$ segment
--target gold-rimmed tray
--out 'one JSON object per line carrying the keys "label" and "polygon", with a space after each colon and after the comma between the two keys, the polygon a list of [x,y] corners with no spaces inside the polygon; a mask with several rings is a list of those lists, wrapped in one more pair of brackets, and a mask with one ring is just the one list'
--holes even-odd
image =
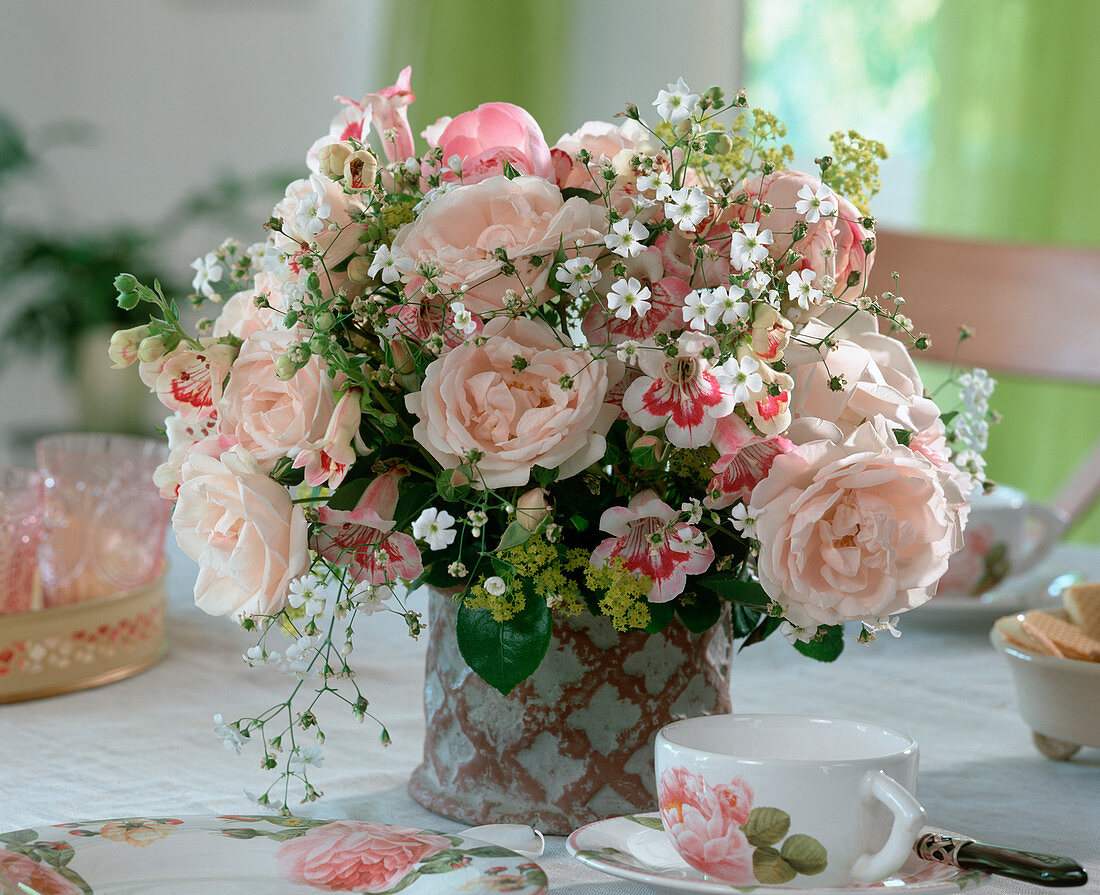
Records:
{"label": "gold-rimmed tray", "polygon": [[166,652],[166,607],[165,576],[163,572],[155,581],[146,586],[122,593],[68,605],[0,616],[0,704],[53,696],[110,683],[138,673],[159,661]]}

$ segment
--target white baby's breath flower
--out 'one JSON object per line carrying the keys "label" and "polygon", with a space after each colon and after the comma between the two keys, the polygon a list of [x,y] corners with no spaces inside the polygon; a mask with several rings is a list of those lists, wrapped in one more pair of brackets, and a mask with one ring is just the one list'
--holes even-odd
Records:
{"label": "white baby's breath flower", "polygon": [[290,764],[295,767],[299,768],[312,767],[318,767],[322,766],[324,759],[323,750],[318,746],[309,746],[297,746],[290,758]]}
{"label": "white baby's breath flower", "polygon": [[704,193],[698,187],[692,186],[673,191],[664,206],[665,216],[670,219],[684,232],[694,232],[699,224],[704,220],[709,212],[709,201]]}
{"label": "white baby's breath flower", "polygon": [[400,249],[395,250],[383,243],[376,252],[368,272],[371,277],[379,276],[384,284],[391,284],[400,280],[403,274],[408,273],[412,268],[412,259]]}
{"label": "white baby's breath flower", "polygon": [[694,290],[685,297],[682,312],[683,321],[692,329],[699,331],[705,330],[707,325],[707,313],[710,303],[710,297],[709,290]]}
{"label": "white baby's breath flower", "polygon": [[430,507],[424,510],[412,524],[412,531],[415,538],[426,542],[431,550],[443,550],[455,540],[456,532],[454,525],[456,520],[445,510]]}
{"label": "white baby's breath flower", "polygon": [[659,116],[668,123],[675,125],[690,118],[701,99],[699,94],[692,93],[681,76],[675,84],[669,83],[666,90],[660,90],[652,104],[657,110]]}
{"label": "white baby's breath flower", "polygon": [[827,185],[821,183],[815,190],[807,183],[798,192],[799,201],[794,205],[797,213],[804,216],[807,223],[817,223],[822,216],[829,216],[835,213],[837,209],[836,199]]}
{"label": "white baby's breath flower", "polygon": [[632,222],[624,218],[614,223],[611,228],[611,232],[604,237],[604,244],[614,253],[623,257],[634,257],[645,251],[645,247],[641,242],[649,235],[648,231],[642,223],[636,220]]}
{"label": "white baby's breath flower", "polygon": [[784,620],[778,629],[780,634],[792,645],[798,642],[808,642],[813,639],[817,632],[817,627],[809,629],[798,627],[788,621]]}
{"label": "white baby's breath flower", "polygon": [[760,365],[756,358],[746,355],[739,359],[732,358],[721,365],[719,369],[718,378],[723,390],[730,394],[735,402],[740,404],[749,402],[753,396],[759,394],[764,388],[762,375],[759,371]]}
{"label": "white baby's breath flower", "polygon": [[640,347],[638,342],[634,340],[626,340],[618,345],[616,349],[616,356],[618,360],[625,364],[631,365],[637,362],[638,352]]}
{"label": "white baby's breath flower", "polygon": [[462,302],[452,302],[449,307],[454,315],[454,326],[465,335],[469,335],[477,331],[477,325],[472,315]]}
{"label": "white baby's breath flower", "polygon": [[787,276],[786,281],[791,299],[796,301],[803,310],[809,310],[810,305],[820,303],[823,297],[823,292],[812,285],[817,274],[812,270],[806,269],[801,271],[791,273]]}
{"label": "white baby's breath flower", "polygon": [[731,509],[730,518],[731,525],[739,532],[751,536],[755,525],[756,520],[754,515],[748,505],[744,503],[739,503]]}
{"label": "white baby's breath flower", "polygon": [[759,222],[743,223],[741,232],[734,232],[731,237],[731,260],[737,270],[746,270],[754,266],[768,257],[768,246],[773,243],[773,233],[768,229],[759,232]]}
{"label": "white baby's breath flower", "polygon": [[602,273],[589,257],[579,256],[566,261],[555,269],[554,275],[558,282],[565,286],[568,293],[577,297],[590,290],[602,277]]}
{"label": "white baby's breath flower", "polygon": [[705,312],[706,322],[712,325],[721,322],[728,325],[749,315],[750,307],[748,303],[740,300],[745,293],[744,289],[734,285],[726,287],[718,287],[710,291],[707,307]]}
{"label": "white baby's breath flower", "polygon": [[644,317],[651,307],[650,299],[651,293],[648,287],[643,287],[637,278],[631,277],[627,279],[621,279],[612,285],[607,297],[607,305],[609,309],[615,311],[615,316],[621,319],[628,319],[633,311],[640,317]]}
{"label": "white baby's breath flower", "polygon": [[212,284],[222,281],[225,271],[221,262],[214,252],[210,252],[192,261],[191,266],[196,272],[192,283],[192,287],[196,293],[201,294],[207,298],[214,298],[217,294]]}
{"label": "white baby's breath flower", "polygon": [[225,722],[223,717],[220,713],[212,716],[215,724],[214,732],[222,741],[227,750],[232,750],[240,755],[242,745],[246,742],[246,738],[241,734],[236,722],[229,724]]}
{"label": "white baby's breath flower", "polygon": [[506,590],[506,585],[502,577],[496,576],[492,576],[486,579],[483,586],[486,592],[493,596],[500,596],[504,594]]}
{"label": "white baby's breath flower", "polygon": [[671,174],[667,169],[639,176],[637,182],[638,191],[645,192],[654,191],[656,201],[664,201],[672,195]]}

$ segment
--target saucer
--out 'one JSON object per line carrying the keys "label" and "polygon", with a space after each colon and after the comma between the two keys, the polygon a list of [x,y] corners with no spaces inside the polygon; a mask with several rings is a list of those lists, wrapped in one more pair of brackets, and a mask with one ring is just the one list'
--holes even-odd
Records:
{"label": "saucer", "polygon": [[[663,829],[658,811],[612,818],[587,825],[573,832],[567,840],[567,849],[572,856],[582,863],[617,877],[645,884],[658,891],[670,893],[711,893],[727,895],[732,892],[750,892],[754,895],[833,895],[837,893],[886,891],[908,893],[955,893],[978,886],[989,879],[989,875],[922,860],[913,855],[896,874],[880,882],[856,884],[846,887],[814,887],[736,886],[711,878],[687,865],[673,849]],[[930,827],[925,829],[935,832],[943,832]]]}
{"label": "saucer", "polygon": [[0,892],[21,895],[20,882],[43,895],[176,895],[188,893],[232,892],[236,895],[316,895],[320,891],[379,892],[400,889],[408,895],[434,895],[461,890],[466,895],[545,895],[548,879],[537,863],[510,850],[459,834],[446,834],[381,823],[247,815],[218,816],[137,817],[63,824],[0,834]]}

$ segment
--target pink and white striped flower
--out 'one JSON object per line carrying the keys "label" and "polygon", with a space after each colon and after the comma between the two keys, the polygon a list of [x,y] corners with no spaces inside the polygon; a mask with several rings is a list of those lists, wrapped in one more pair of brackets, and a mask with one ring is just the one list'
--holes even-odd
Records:
{"label": "pink and white striped flower", "polygon": [[305,483],[313,488],[327,483],[330,488],[336,488],[344,479],[356,456],[352,442],[358,431],[361,417],[359,389],[350,389],[339,400],[322,438],[315,442],[309,442],[298,454],[293,463],[293,468],[304,468]]}
{"label": "pink and white striped flower", "polygon": [[631,421],[646,431],[652,431],[664,426],[667,439],[675,446],[685,448],[699,447],[710,441],[717,420],[733,411],[735,404],[732,395],[723,389],[713,364],[705,355],[717,357],[717,342],[709,336],[694,332],[684,332],[678,337],[676,356],[670,357],[658,349],[640,352],[639,363],[643,374],[629,386],[623,397],[623,407]]}
{"label": "pink and white striped flower", "polygon": [[649,577],[652,583],[647,599],[654,603],[668,602],[683,592],[688,574],[700,574],[710,567],[715,555],[709,540],[695,526],[677,521],[679,514],[649,489],[632,498],[627,507],[611,507],[600,516],[600,529],[614,536],[601,542],[592,554],[591,565],[602,566],[616,558],[621,559],[627,570]]}
{"label": "pink and white striped flower", "polygon": [[222,385],[237,355],[237,349],[224,344],[211,344],[198,349],[181,350],[151,362],[140,363],[140,376],[165,407],[180,414],[181,418],[188,424],[196,423],[215,414],[215,404],[221,398]]}
{"label": "pink and white striped flower", "polygon": [[722,509],[739,500],[747,502],[755,485],[766,477],[776,456],[794,449],[795,445],[789,440],[780,436],[768,437],[757,435],[737,414],[730,414],[717,422],[712,443],[720,452],[720,457],[712,466],[715,475],[708,484],[704,505],[710,509]]}
{"label": "pink and white striped flower", "polygon": [[413,580],[423,572],[423,564],[419,549],[409,535],[393,531],[395,524],[393,517],[397,505],[399,482],[406,472],[396,467],[379,476],[367,487],[353,511],[342,511],[323,506],[317,511],[321,526],[312,546],[326,559],[346,568],[353,581],[363,584],[376,585],[392,584],[399,579]]}

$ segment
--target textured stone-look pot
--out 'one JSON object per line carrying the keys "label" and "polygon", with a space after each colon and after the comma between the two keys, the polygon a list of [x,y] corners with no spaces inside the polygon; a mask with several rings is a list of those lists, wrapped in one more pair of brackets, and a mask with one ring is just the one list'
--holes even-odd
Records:
{"label": "textured stone-look pot", "polygon": [[534,825],[546,833],[562,835],[597,819],[656,808],[652,740],[663,725],[678,718],[729,711],[728,685],[729,643],[722,624],[702,635],[691,634],[676,620],[661,634],[617,633],[606,619],[582,615],[572,619],[555,617],[553,639],[539,670],[504,697],[468,668],[459,652],[455,634],[457,607],[449,596],[431,594],[425,689],[426,732],[423,762],[410,779],[409,792],[416,801],[433,812],[472,824],[510,822]]}

